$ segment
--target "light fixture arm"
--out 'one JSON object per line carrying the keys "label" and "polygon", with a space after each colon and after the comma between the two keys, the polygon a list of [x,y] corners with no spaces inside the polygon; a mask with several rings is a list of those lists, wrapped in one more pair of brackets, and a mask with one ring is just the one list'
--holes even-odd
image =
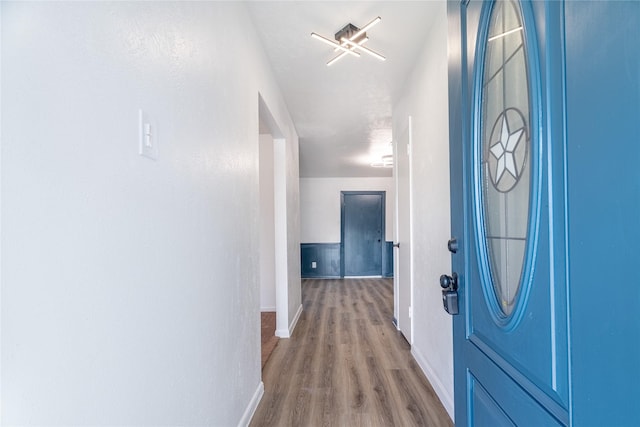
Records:
{"label": "light fixture arm", "polygon": [[379,16],[378,16],[370,22],[349,38],[349,40],[354,41],[358,39],[358,37],[365,33],[367,30],[371,28],[376,24],[381,21],[381,17]]}
{"label": "light fixture arm", "polygon": [[343,40],[342,38],[343,43],[349,44],[353,46],[352,48],[360,49],[364,52],[368,53],[369,55],[373,56],[382,61],[385,61],[386,59],[384,56],[372,50],[352,41],[348,39],[344,38]]}
{"label": "light fixture arm", "polygon": [[[327,66],[330,66],[336,62],[340,59],[347,55],[347,52],[342,52],[327,62]],[[361,46],[361,45],[365,43],[369,40],[366,36],[364,39],[360,40],[357,44]],[[352,47],[348,49],[351,51],[355,51],[356,47],[352,45]],[[348,44],[346,43],[342,45],[344,46],[348,46]]]}
{"label": "light fixture arm", "polygon": [[334,41],[320,35],[316,33],[311,33],[311,37],[321,41],[347,53],[359,57],[360,55],[359,53],[349,49]]}

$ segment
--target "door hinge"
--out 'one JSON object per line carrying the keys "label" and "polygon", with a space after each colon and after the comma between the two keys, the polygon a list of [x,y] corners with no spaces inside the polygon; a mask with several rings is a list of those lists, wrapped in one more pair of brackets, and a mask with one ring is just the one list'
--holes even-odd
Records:
{"label": "door hinge", "polygon": [[409,314],[409,318],[412,318],[413,314],[413,310],[412,306],[409,306],[409,310],[408,308]]}

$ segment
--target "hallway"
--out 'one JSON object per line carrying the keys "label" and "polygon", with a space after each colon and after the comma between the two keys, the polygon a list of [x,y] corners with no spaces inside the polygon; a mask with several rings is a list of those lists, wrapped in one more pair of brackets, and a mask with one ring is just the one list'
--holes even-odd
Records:
{"label": "hallway", "polygon": [[280,341],[263,371],[265,393],[250,426],[410,426],[414,425],[443,426],[452,425],[447,413],[410,353],[410,347],[392,323],[393,309],[393,279],[362,279],[332,280],[304,279],[302,285],[304,311],[291,338]]}

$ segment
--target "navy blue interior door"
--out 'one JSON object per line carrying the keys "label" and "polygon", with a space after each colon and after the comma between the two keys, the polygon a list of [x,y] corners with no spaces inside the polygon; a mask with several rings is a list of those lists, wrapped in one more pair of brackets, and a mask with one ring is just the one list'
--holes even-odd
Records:
{"label": "navy blue interior door", "polygon": [[360,192],[342,191],[341,196],[341,244],[342,276],[382,276],[382,249],[384,241],[384,216],[385,192]]}
{"label": "navy blue interior door", "polygon": [[549,426],[569,424],[569,362],[568,347],[565,222],[562,51],[562,6],[561,2],[477,1],[453,1],[448,3],[449,27],[450,140],[452,231],[459,248],[452,256],[452,268],[458,276],[459,314],[454,316],[454,376],[456,425],[495,426]]}

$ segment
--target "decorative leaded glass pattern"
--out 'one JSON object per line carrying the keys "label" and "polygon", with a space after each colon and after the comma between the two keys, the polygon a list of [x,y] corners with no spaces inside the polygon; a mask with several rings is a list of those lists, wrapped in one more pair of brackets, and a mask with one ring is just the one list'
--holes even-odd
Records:
{"label": "decorative leaded glass pattern", "polygon": [[527,241],[531,184],[530,149],[530,100],[522,14],[519,4],[513,1],[497,1],[492,8],[484,60],[480,143],[482,167],[481,187],[484,213],[484,225],[491,277],[497,301],[504,315],[511,314],[517,300],[521,284]]}

